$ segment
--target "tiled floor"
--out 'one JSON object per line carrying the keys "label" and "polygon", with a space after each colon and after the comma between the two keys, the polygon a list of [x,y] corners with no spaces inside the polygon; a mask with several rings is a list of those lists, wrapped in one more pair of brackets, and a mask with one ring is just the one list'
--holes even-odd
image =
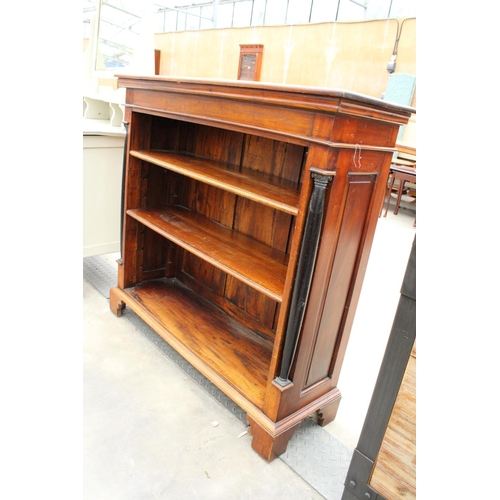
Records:
{"label": "tiled floor", "polygon": [[[340,499],[341,490],[318,485],[308,469],[289,465],[292,460],[278,459],[268,464],[252,451],[245,424],[174,363],[126,318],[116,318],[109,310],[107,300],[93,285],[83,280],[84,338],[84,500],[188,499]],[[336,420],[323,429],[305,429],[297,438],[312,439],[337,442],[351,450],[355,448],[367,410],[397,306],[401,284],[416,229],[413,226],[414,212],[402,209],[397,217],[390,213],[379,220],[368,268],[339,383],[343,397]],[[314,475],[329,479],[339,473],[324,460],[325,468],[314,466]],[[313,464],[318,457],[308,457],[306,452],[302,459],[303,465]],[[115,266],[115,255],[103,256],[110,266]]]}

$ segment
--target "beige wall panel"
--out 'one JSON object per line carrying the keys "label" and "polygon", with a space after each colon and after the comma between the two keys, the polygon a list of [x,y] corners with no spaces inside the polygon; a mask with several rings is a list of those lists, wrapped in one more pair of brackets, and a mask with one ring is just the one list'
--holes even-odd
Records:
{"label": "beige wall panel", "polygon": [[165,33],[160,37],[156,36],[156,48],[161,50],[160,67],[160,74],[164,75],[194,77],[203,77],[218,78],[218,58],[213,56],[221,54],[224,48],[221,44],[221,34],[219,30],[202,31],[192,32],[188,31],[173,33]]}
{"label": "beige wall panel", "polygon": [[264,44],[264,50],[261,74],[261,81],[279,83],[320,86],[346,89],[380,98],[386,87],[389,76],[386,67],[391,57],[399,30],[402,26],[398,49],[396,72],[416,73],[415,39],[416,19],[396,19],[363,22],[341,23],[325,23],[289,26],[268,26],[161,33],[155,35],[156,48],[161,50],[160,75],[231,79],[237,78],[240,44]]}
{"label": "beige wall panel", "polygon": [[331,39],[335,49],[334,57],[329,76],[329,86],[347,89],[380,98],[386,87],[389,75],[386,68],[392,54],[393,48],[397,33],[397,25],[394,19],[367,23],[334,23],[334,33]]}

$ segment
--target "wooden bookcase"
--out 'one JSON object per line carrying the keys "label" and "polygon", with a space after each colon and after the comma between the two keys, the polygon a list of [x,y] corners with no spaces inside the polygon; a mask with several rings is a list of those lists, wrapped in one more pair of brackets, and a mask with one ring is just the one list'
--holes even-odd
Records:
{"label": "wooden bookcase", "polygon": [[315,413],[322,425],[334,419],[341,397],[337,383],[378,217],[399,127],[407,122],[414,110],[357,94],[334,90],[245,82],[153,77],[119,76],[119,86],[126,87],[125,121],[127,126],[122,242],[122,255],[119,262],[117,286],[110,291],[110,307],[118,317],[126,304],[186,359],[247,413],[254,450],[268,461],[284,452],[291,436],[303,419]]}

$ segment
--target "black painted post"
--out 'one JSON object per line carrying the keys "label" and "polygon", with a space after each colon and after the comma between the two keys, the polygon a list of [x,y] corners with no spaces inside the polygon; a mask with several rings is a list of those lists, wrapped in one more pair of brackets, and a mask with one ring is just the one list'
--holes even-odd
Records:
{"label": "black painted post", "polygon": [[281,364],[280,374],[275,380],[279,385],[284,386],[290,384],[289,375],[298,342],[307,303],[316,260],[323,218],[326,188],[335,174],[317,169],[311,169],[311,176],[314,182],[313,192],[310,199],[297,269],[295,282],[293,290]]}

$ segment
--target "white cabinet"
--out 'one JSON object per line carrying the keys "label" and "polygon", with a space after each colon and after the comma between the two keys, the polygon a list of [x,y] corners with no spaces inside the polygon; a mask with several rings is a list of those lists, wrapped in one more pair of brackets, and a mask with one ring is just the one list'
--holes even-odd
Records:
{"label": "white cabinet", "polygon": [[121,205],[122,173],[124,142],[124,133],[117,135],[83,135],[83,257],[115,252],[119,251],[120,235]]}

